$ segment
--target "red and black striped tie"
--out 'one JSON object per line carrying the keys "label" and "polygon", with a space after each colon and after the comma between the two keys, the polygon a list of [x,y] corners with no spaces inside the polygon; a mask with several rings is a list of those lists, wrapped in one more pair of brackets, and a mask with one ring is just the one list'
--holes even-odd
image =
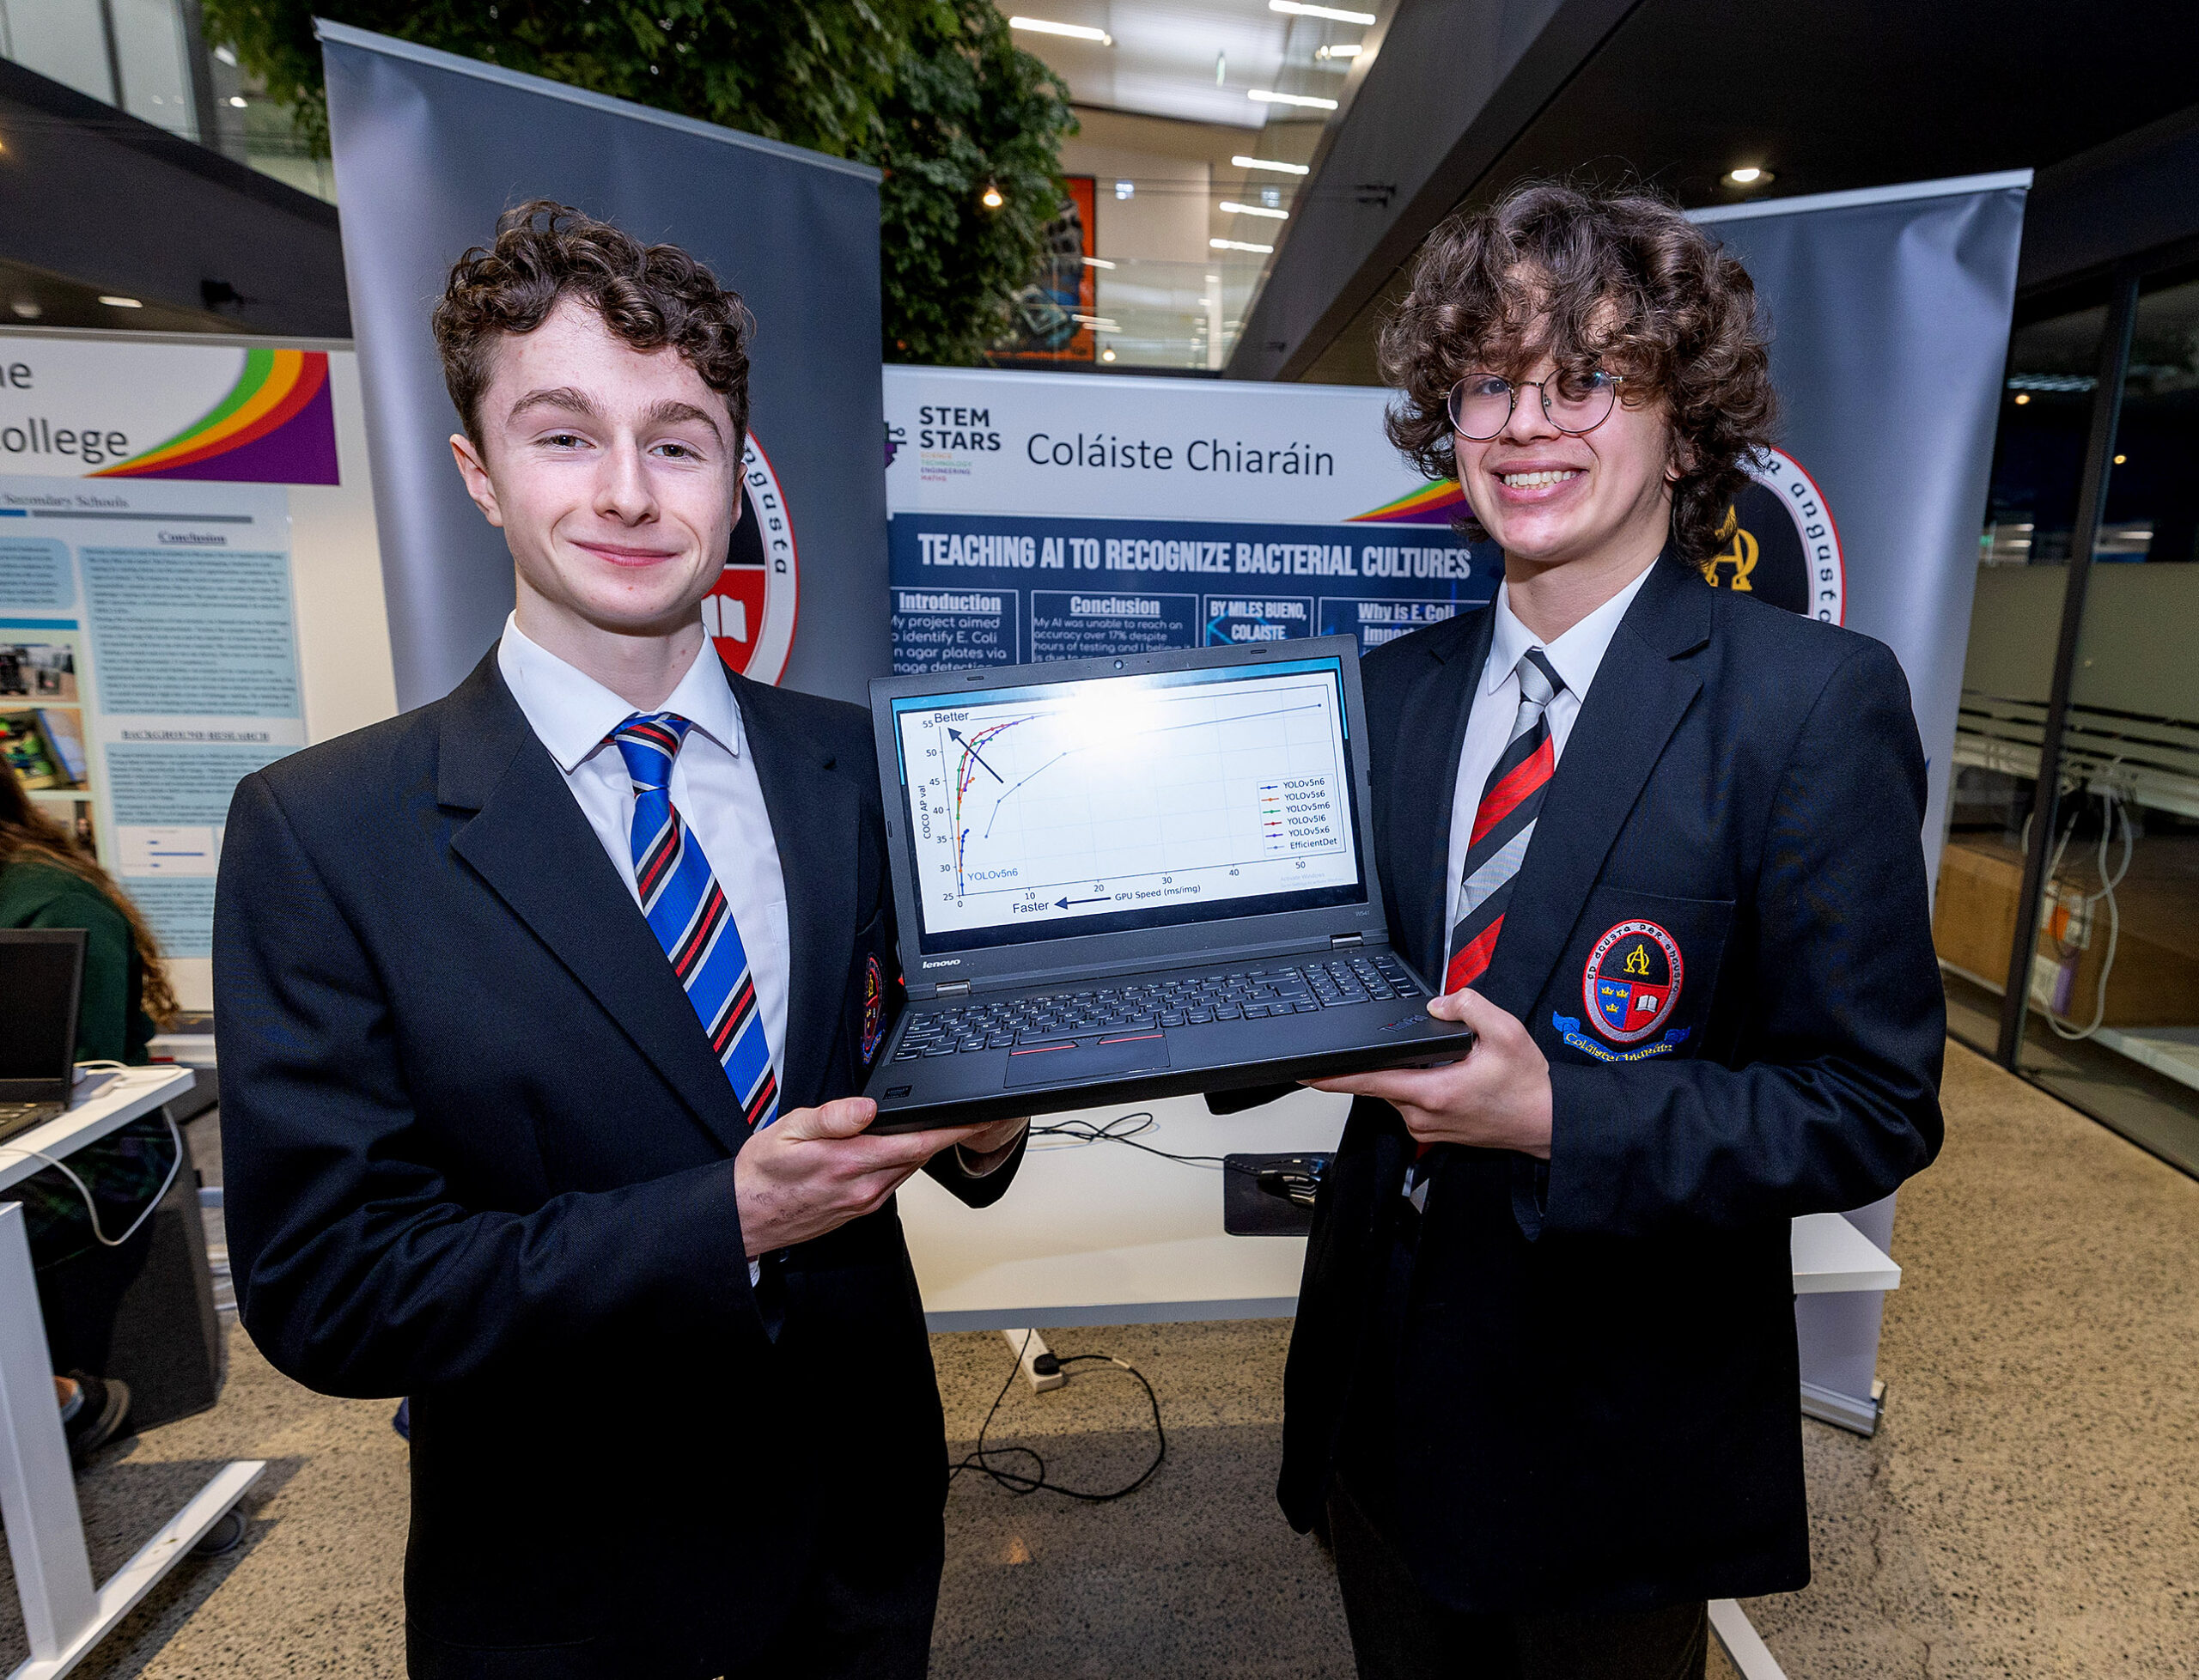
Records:
{"label": "red and black striped tie", "polygon": [[1530,844],[1556,757],[1546,709],[1566,685],[1540,648],[1530,648],[1516,666],[1521,695],[1508,743],[1485,782],[1463,865],[1457,915],[1449,939],[1443,989],[1447,994],[1476,983],[1488,970],[1500,935],[1514,881]]}
{"label": "red and black striped tie", "polygon": [[[1501,933],[1513,883],[1532,840],[1540,806],[1555,765],[1555,746],[1546,716],[1547,708],[1566,685],[1540,648],[1530,648],[1516,666],[1521,696],[1508,744],[1485,782],[1464,861],[1457,916],[1448,943],[1443,989],[1447,994],[1477,983],[1489,966]],[[1435,1145],[1420,1141],[1402,1188],[1416,1209],[1423,1208],[1428,1187],[1418,1166]]]}

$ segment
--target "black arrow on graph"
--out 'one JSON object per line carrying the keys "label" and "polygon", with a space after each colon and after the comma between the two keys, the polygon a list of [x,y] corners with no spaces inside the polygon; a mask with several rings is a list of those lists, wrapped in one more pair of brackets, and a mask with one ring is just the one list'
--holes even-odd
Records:
{"label": "black arrow on graph", "polygon": [[947,732],[950,738],[962,746],[966,754],[990,774],[993,775],[996,782],[1004,782],[1004,778],[1001,777],[964,739],[959,730],[950,728]]}
{"label": "black arrow on graph", "polygon": [[1078,900],[1074,900],[1066,897],[1056,902],[1056,907],[1064,909],[1069,908],[1073,905],[1106,902],[1110,901],[1109,895],[1102,895],[1098,897]]}

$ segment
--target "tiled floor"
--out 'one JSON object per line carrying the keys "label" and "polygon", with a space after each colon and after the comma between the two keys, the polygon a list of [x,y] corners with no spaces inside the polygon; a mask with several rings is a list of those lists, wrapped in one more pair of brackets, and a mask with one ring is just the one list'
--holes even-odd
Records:
{"label": "tiled floor", "polygon": [[[1817,1578],[1806,1592],[1746,1606],[1792,1678],[2199,1675],[2199,1184],[1971,1054],[1953,1050],[1946,1088],[1951,1136],[1943,1161],[1905,1191],[1895,1243],[1906,1284],[1890,1301],[1879,1368],[1891,1385],[1886,1422],[1874,1440],[1806,1422]],[[1347,1677],[1350,1669],[1332,1581],[1317,1546],[1288,1530],[1273,1507],[1282,1322],[1063,1330],[1050,1338],[1060,1352],[1109,1351],[1154,1380],[1168,1427],[1168,1461],[1145,1489],[1113,1505],[1081,1506],[1044,1493],[1022,1499],[965,1476],[948,1501],[948,1559],[933,1666],[943,1680],[1069,1676]],[[366,1680],[402,1672],[397,1582],[403,1540],[405,1449],[387,1427],[387,1403],[320,1399],[277,1378],[240,1337],[222,1406],[123,1447],[81,1484],[101,1568],[112,1567],[218,1459],[247,1454],[272,1459],[246,1543],[226,1558],[186,1563],[79,1674],[180,1680],[326,1675]],[[1039,1446],[1055,1479],[1106,1487],[1134,1476],[1151,1449],[1142,1395],[1126,1376],[1087,1367],[1064,1391],[1041,1397],[1012,1386],[993,1434]],[[1009,1354],[996,1336],[935,1338],[950,1434],[972,1435],[1006,1373]],[[22,1655],[10,1581],[0,1581],[0,1668]]]}

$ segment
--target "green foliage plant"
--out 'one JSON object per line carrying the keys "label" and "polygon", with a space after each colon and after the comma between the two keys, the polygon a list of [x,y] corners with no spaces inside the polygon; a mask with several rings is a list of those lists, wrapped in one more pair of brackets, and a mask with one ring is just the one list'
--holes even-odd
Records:
{"label": "green foliage plant", "polygon": [[881,273],[886,359],[932,364],[972,364],[1006,326],[1009,301],[1036,270],[1045,226],[1062,208],[1058,145],[1075,127],[1066,87],[1033,56],[1014,46],[1005,19],[988,0],[204,0],[208,39],[230,46],[273,100],[291,110],[299,135],[314,156],[327,155],[327,115],[314,15],[881,167]]}

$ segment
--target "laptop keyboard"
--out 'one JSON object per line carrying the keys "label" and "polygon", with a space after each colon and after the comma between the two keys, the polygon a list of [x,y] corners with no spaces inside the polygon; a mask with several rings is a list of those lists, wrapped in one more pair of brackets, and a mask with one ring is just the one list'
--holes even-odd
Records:
{"label": "laptop keyboard", "polygon": [[1112,987],[1099,987],[990,1001],[965,1001],[949,1007],[912,1011],[894,1062],[1010,1047],[1078,1034],[1264,1020],[1368,1001],[1426,995],[1392,957],[1376,953],[1299,965],[1235,970]]}
{"label": "laptop keyboard", "polygon": [[8,1135],[58,1117],[68,1111],[69,1104],[62,1102],[44,1102],[40,1103],[0,1103],[0,1135]]}

